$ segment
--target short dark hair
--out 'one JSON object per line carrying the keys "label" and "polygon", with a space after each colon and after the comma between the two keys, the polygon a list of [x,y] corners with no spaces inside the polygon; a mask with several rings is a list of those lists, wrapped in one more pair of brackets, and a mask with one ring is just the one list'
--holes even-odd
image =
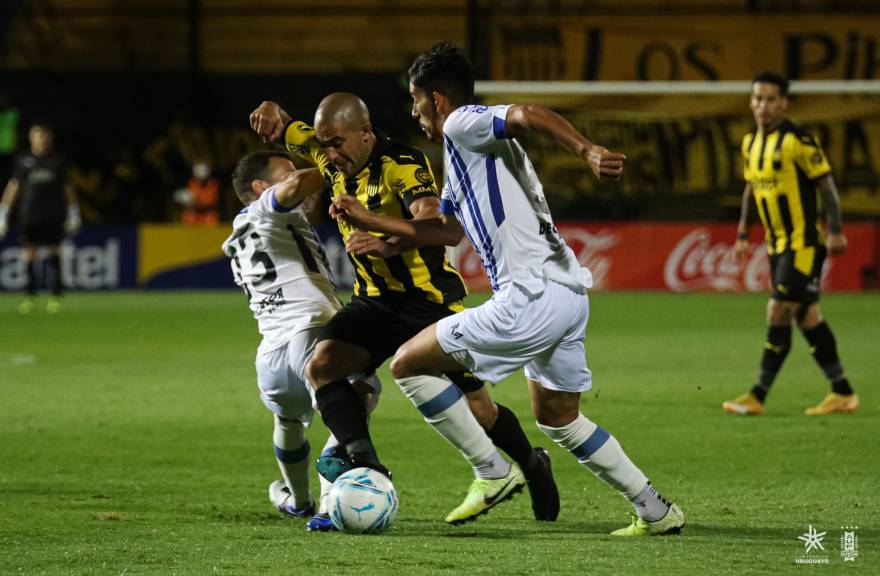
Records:
{"label": "short dark hair", "polygon": [[429,51],[421,54],[415,59],[408,72],[410,83],[428,93],[436,91],[444,95],[455,105],[462,105],[472,103],[474,99],[474,67],[461,48],[451,42],[446,41],[435,44]]}
{"label": "short dark hair", "polygon": [[238,163],[232,174],[232,182],[234,190],[242,203],[246,206],[256,200],[251,185],[254,180],[269,180],[269,163],[272,158],[277,157],[289,160],[290,156],[285,152],[273,150],[265,150],[250,153],[243,157]]}
{"label": "short dark hair", "polygon": [[778,86],[780,95],[784,97],[788,97],[789,87],[789,81],[782,75],[772,71],[762,71],[755,75],[752,80],[752,85],[759,82],[772,84]]}

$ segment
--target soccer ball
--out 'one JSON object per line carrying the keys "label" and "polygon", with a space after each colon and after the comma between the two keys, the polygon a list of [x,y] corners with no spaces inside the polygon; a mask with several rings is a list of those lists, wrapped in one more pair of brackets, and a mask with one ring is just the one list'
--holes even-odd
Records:
{"label": "soccer ball", "polygon": [[348,471],[337,478],[329,493],[329,511],[332,523],[339,531],[351,533],[378,532],[388,527],[395,518],[398,507],[398,497],[391,481],[384,475],[372,469],[362,467]]}

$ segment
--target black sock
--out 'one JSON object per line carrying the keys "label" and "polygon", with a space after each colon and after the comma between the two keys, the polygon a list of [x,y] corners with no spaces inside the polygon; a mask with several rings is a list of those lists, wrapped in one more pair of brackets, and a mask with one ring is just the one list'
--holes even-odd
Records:
{"label": "black sock", "polygon": [[363,401],[348,381],[344,379],[332,382],[316,390],[315,395],[316,402],[324,423],[337,439],[341,445],[352,458],[363,464],[379,464],[369,433],[367,422],[367,414]]}
{"label": "black sock", "polygon": [[514,413],[506,407],[496,403],[498,410],[498,416],[493,428],[486,433],[494,444],[508,455],[526,472],[536,465],[538,460],[534,453],[531,445]]}
{"label": "black sock", "polygon": [[36,273],[38,262],[36,258],[26,266],[26,287],[25,289],[28,296],[35,296],[37,287],[36,280]]}
{"label": "black sock", "polygon": [[48,287],[53,295],[57,296],[61,296],[62,292],[62,284],[60,260],[60,255],[50,255],[46,261],[46,278]]}
{"label": "black sock", "polygon": [[767,340],[765,344],[757,382],[751,391],[759,401],[763,403],[791,347],[792,331],[790,324],[785,326],[772,326],[768,327]]}
{"label": "black sock", "polygon": [[840,362],[836,346],[836,340],[827,322],[823,322],[811,329],[802,331],[810,346],[810,352],[828,379],[831,384],[833,393],[848,395],[854,393],[847,379],[843,376],[844,371]]}

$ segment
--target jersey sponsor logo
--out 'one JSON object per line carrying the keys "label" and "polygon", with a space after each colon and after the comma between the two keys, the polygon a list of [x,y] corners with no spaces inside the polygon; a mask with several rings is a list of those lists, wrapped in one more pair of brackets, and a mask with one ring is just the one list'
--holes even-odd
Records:
{"label": "jersey sponsor logo", "polygon": [[255,316],[261,316],[264,314],[271,314],[287,302],[284,300],[283,289],[279,287],[275,292],[260,300],[257,304],[257,309],[255,312]]}
{"label": "jersey sponsor logo", "polygon": [[420,186],[410,190],[411,194],[415,196],[423,194],[435,194],[435,189],[431,186]]}
{"label": "jersey sponsor logo", "polygon": [[419,167],[415,172],[415,176],[418,181],[423,184],[433,184],[433,179],[430,173],[427,169]]}
{"label": "jersey sponsor logo", "polygon": [[287,146],[288,151],[289,151],[300,156],[308,157],[310,154],[310,150],[308,145],[292,144],[288,143]]}
{"label": "jersey sponsor logo", "polygon": [[558,230],[552,223],[546,222],[541,222],[539,228],[539,235],[548,235],[552,234],[554,235],[558,234]]}

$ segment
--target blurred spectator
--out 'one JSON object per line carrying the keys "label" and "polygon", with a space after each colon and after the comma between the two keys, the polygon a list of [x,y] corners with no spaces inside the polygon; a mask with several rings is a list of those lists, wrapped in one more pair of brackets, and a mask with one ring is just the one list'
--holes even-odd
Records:
{"label": "blurred spectator", "polygon": [[20,240],[25,252],[27,281],[25,300],[19,305],[19,312],[25,314],[31,312],[36,304],[36,288],[37,248],[47,247],[49,256],[46,260],[45,275],[46,282],[52,293],[46,307],[47,313],[59,312],[62,287],[60,259],[60,243],[65,234],[73,234],[79,229],[81,222],[78,202],[74,191],[68,181],[66,160],[53,149],[53,130],[46,122],[34,122],[28,133],[30,150],[17,156],[13,164],[13,176],[7,183],[0,205],[0,238],[6,235],[9,214],[15,205]]}
{"label": "blurred spectator", "polygon": [[11,164],[13,156],[16,151],[18,142],[18,130],[19,112],[11,103],[8,96],[5,92],[0,91],[0,183],[5,181],[11,176]]}
{"label": "blurred spectator", "polygon": [[197,160],[192,167],[192,176],[189,180],[186,188],[179,189],[174,194],[174,201],[183,206],[182,223],[192,225],[210,225],[219,223],[219,201],[220,183],[218,179],[212,176],[212,165],[204,160]]}

